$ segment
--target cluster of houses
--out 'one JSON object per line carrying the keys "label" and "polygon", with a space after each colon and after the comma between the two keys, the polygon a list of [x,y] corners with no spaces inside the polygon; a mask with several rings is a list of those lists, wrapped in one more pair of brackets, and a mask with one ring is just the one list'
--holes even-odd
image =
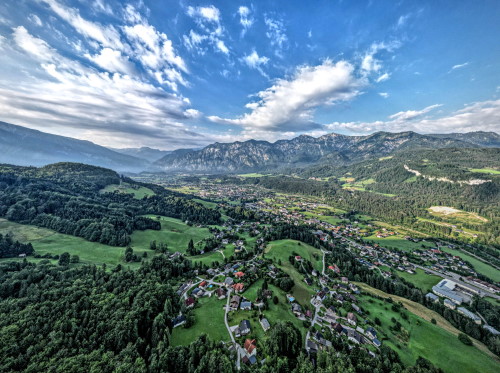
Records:
{"label": "cluster of houses", "polygon": [[[373,327],[368,327],[365,331],[361,325],[367,322],[362,318],[363,312],[357,303],[355,294],[359,294],[359,290],[355,284],[350,283],[347,277],[341,277],[340,282],[330,286],[331,288],[325,286],[317,292],[311,302],[316,308],[317,315],[314,319],[316,324],[323,328],[328,328],[334,333],[345,336],[352,344],[370,344],[378,348],[382,345],[377,337],[377,333]],[[306,340],[306,347],[309,352],[314,352],[327,349],[331,346],[331,342],[325,339],[321,332],[317,331]],[[352,310],[343,317],[334,305],[325,306],[324,302],[329,299],[341,305],[348,304]],[[333,271],[333,264],[330,269]],[[362,322],[359,321],[361,316]]]}

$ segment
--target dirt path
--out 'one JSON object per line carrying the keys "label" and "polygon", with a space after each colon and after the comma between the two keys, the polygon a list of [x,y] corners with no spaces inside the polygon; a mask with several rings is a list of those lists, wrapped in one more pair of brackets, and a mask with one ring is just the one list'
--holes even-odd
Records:
{"label": "dirt path", "polygon": [[[362,289],[376,295],[387,298],[389,297],[396,301],[401,302],[405,307],[409,311],[418,316],[430,322],[433,317],[436,321],[436,325],[456,336],[461,332],[443,317],[436,312],[431,310],[420,304],[402,297],[386,293],[380,290],[371,287],[367,284],[356,282],[356,284]],[[470,337],[475,347],[487,354],[498,362],[500,362],[500,358],[494,354],[482,343]]]}

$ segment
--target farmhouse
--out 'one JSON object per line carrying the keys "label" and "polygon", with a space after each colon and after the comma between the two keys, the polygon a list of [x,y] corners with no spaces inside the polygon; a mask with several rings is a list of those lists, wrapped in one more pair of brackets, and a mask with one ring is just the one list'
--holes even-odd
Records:
{"label": "farmhouse", "polygon": [[242,320],[239,325],[239,330],[241,335],[246,335],[250,333],[251,332],[251,328],[250,323],[248,320]]}
{"label": "farmhouse", "polygon": [[240,309],[243,310],[251,310],[252,306],[252,303],[248,301],[242,301],[240,305]]}
{"label": "farmhouse", "polygon": [[238,309],[241,298],[237,295],[235,295],[231,298],[230,303],[230,307],[233,309]]}
{"label": "farmhouse", "polygon": [[353,314],[355,313],[349,312],[347,315],[347,319],[350,324],[352,325],[356,325],[357,321],[357,319],[356,315]]}
{"label": "farmhouse", "polygon": [[271,326],[270,325],[269,321],[265,318],[262,318],[260,321],[260,323],[262,327],[264,330],[265,331],[269,330]]}

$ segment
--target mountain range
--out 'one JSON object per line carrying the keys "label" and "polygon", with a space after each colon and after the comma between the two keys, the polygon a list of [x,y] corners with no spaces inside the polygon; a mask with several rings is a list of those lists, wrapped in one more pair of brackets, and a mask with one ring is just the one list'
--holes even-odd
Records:
{"label": "mountain range", "polygon": [[154,163],[152,169],[167,172],[205,173],[246,172],[261,172],[320,164],[329,164],[344,165],[408,150],[448,148],[500,147],[500,136],[492,132],[477,132],[468,134],[436,135],[423,135],[409,131],[398,133],[379,132],[365,136],[350,136],[332,133],[317,138],[305,135],[300,136],[290,140],[280,140],[274,143],[252,140],[243,142],[225,143],[216,143],[195,151],[172,152]]}
{"label": "mountain range", "polygon": [[332,133],[317,138],[305,135],[288,140],[280,140],[273,143],[265,141],[250,140],[242,142],[238,141],[231,143],[215,143],[200,149],[179,149],[172,152],[145,147],[139,148],[111,149],[86,141],[46,133],[11,124],[0,122],[0,163],[40,166],[58,162],[79,162],[113,169],[120,172],[137,173],[143,171],[177,173],[229,173],[274,171],[282,169],[324,164],[346,165],[373,158],[409,150],[448,148],[500,147],[500,136],[493,132],[473,132],[465,134],[438,134],[424,135],[409,131],[398,133],[379,132],[365,136],[350,136]]}

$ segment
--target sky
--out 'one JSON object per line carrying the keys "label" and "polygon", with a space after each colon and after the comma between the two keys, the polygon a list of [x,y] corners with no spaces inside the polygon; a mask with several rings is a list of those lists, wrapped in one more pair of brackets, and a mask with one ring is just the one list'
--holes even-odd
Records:
{"label": "sky", "polygon": [[318,136],[333,132],[351,135],[366,135],[377,131],[434,133],[500,130],[500,0],[439,0],[417,1],[371,0],[257,1],[229,0],[208,1],[164,0],[119,1],[115,0],[4,0],[0,5],[0,120],[42,131],[91,141],[101,145],[118,148],[148,146],[166,150],[201,147],[216,142],[289,139],[302,134]]}

